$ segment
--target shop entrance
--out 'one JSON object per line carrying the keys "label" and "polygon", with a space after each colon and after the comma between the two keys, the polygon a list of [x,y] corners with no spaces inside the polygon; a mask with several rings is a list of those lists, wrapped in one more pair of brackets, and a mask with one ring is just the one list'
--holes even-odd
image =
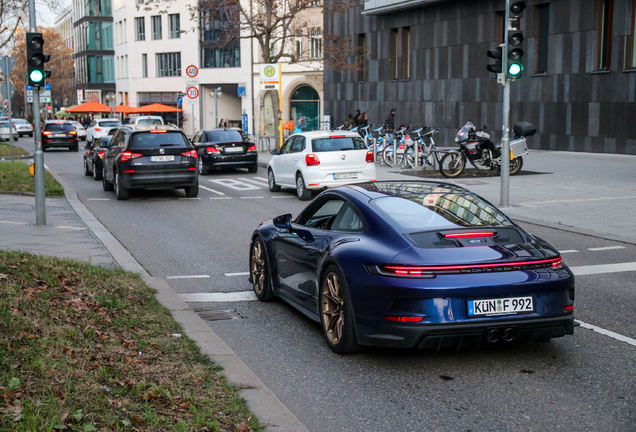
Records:
{"label": "shop entrance", "polygon": [[307,131],[320,130],[320,101],[318,93],[311,87],[307,85],[304,85],[297,88],[295,92],[291,95],[290,104],[291,116],[297,125],[301,116],[304,116],[307,122]]}

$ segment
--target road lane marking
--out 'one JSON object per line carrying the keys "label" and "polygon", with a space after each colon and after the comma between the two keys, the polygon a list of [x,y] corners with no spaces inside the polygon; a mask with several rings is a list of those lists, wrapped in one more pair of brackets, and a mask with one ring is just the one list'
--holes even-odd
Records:
{"label": "road lane marking", "polygon": [[266,183],[268,183],[268,179],[267,178],[257,177],[251,177],[254,179],[265,182]]}
{"label": "road lane marking", "polygon": [[562,254],[567,253],[576,253],[580,251],[576,250],[562,250],[564,251],[558,251]]}
{"label": "road lane marking", "polygon": [[81,227],[63,226],[53,226],[52,228],[66,229],[73,230],[84,230],[88,228]]}
{"label": "road lane marking", "polygon": [[286,199],[295,198],[295,196],[273,196],[270,198],[275,199]]}
{"label": "road lane marking", "polygon": [[603,197],[595,198],[581,199],[559,200],[545,201],[531,202],[521,203],[516,205],[523,206],[529,205],[546,204],[557,203],[580,202],[594,201],[611,200],[618,200],[631,199],[636,198],[636,196],[624,196],[620,197]]}
{"label": "road lane marking", "polygon": [[255,190],[259,190],[263,187],[258,186],[242,181],[232,178],[228,178],[226,179],[208,179],[208,181],[233,189],[240,191]]}
{"label": "road lane marking", "polygon": [[632,271],[636,271],[636,262],[626,262],[628,263],[607,264],[570,267],[570,270],[577,276],[610,273],[625,272]]}
{"label": "road lane marking", "polygon": [[230,200],[233,198],[231,197],[211,197],[208,199],[213,200]]}
{"label": "road lane marking", "polygon": [[220,195],[225,195],[225,193],[203,186],[200,185],[199,187],[203,189],[214,193]]}
{"label": "road lane marking", "polygon": [[262,199],[265,197],[259,196],[249,196],[245,197],[240,197],[240,199]]}
{"label": "road lane marking", "polygon": [[177,198],[177,200],[200,200],[203,198],[199,197],[188,197],[184,198]]}
{"label": "road lane marking", "polygon": [[225,273],[224,275],[229,277],[236,276],[240,276],[249,275],[249,272],[240,272],[236,273]]}
{"label": "road lane marking", "polygon": [[622,246],[609,246],[607,247],[589,248],[587,249],[590,251],[601,251],[619,249],[623,249],[626,247]]}
{"label": "road lane marking", "polygon": [[636,347],[636,340],[602,328],[577,320],[575,322],[579,323],[581,327],[586,328],[615,339],[626,343]]}
{"label": "road lane marking", "polygon": [[195,279],[210,278],[210,275],[184,275],[180,276],[166,276],[167,279]]}
{"label": "road lane marking", "polygon": [[108,201],[111,199],[107,198],[89,198],[86,200],[91,201]]}
{"label": "road lane marking", "polygon": [[26,222],[10,221],[0,221],[0,223],[10,224],[19,225],[27,225],[27,223]]}
{"label": "road lane marking", "polygon": [[268,183],[262,181],[250,179],[248,178],[242,178],[243,182],[244,181],[250,182],[250,184],[254,184],[259,186],[260,187],[265,188],[263,187],[268,187]]}
{"label": "road lane marking", "polygon": [[254,301],[258,299],[253,291],[240,291],[242,292],[222,293],[197,293],[179,294],[182,300],[187,303],[200,303],[223,302],[248,301]]}

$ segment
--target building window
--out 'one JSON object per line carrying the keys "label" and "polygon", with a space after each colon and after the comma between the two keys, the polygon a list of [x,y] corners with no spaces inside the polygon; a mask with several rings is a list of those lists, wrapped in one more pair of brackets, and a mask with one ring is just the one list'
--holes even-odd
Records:
{"label": "building window", "polygon": [[311,59],[318,59],[322,58],[322,48],[323,42],[321,29],[310,29],[309,32],[309,36],[310,50],[309,55]]}
{"label": "building window", "polygon": [[392,69],[391,80],[398,80],[398,64],[397,59],[398,51],[398,29],[391,29],[392,57],[391,55]]}
{"label": "building window", "polygon": [[549,34],[549,16],[550,18],[549,10],[550,4],[545,4],[537,6],[538,18],[538,32],[537,48],[538,53],[537,58],[537,73],[547,73],[548,69],[548,56],[549,46],[548,42]]}
{"label": "building window", "polygon": [[295,37],[295,59],[293,60],[297,61],[301,60],[303,56],[302,47],[302,37],[303,39],[302,30],[301,32],[300,30],[296,32]]}
{"label": "building window", "polygon": [[498,36],[497,34],[498,41],[498,45],[500,45],[504,43],[505,37],[505,33],[507,29],[506,25],[505,24],[505,11],[499,11],[497,12],[498,22]]}
{"label": "building window", "polygon": [[145,19],[144,17],[135,18],[136,37],[136,41],[144,41],[145,39]]}
{"label": "building window", "polygon": [[629,67],[632,68],[636,68],[636,0],[634,0],[632,6],[632,11],[631,44],[631,53]]}
{"label": "building window", "polygon": [[310,7],[321,7],[322,5],[322,4],[321,0],[309,0],[308,5]]}
{"label": "building window", "polygon": [[156,77],[164,77],[181,76],[181,52],[177,53],[164,53],[156,54]]}
{"label": "building window", "polygon": [[366,40],[366,34],[358,34],[358,46],[360,58],[359,63],[358,81],[366,81],[367,62],[366,51],[367,51]]}
{"label": "building window", "polygon": [[223,48],[203,48],[202,51],[203,68],[223,68],[240,67],[240,47],[227,46]]}
{"label": "building window", "polygon": [[135,4],[137,5],[144,4],[144,0],[135,0]]}
{"label": "building window", "polygon": [[154,40],[158,40],[162,39],[162,23],[161,16],[153,16],[151,17],[152,23],[152,39]]}
{"label": "building window", "polygon": [[404,27],[403,30],[403,45],[404,67],[404,79],[410,79],[410,47],[411,49],[410,40],[410,27]]}
{"label": "building window", "polygon": [[170,14],[169,16],[168,14],[169,26],[169,30],[170,32],[169,37],[172,39],[180,38],[180,14]]}
{"label": "building window", "polygon": [[127,34],[126,19],[124,19],[123,22],[123,43],[126,43],[127,41]]}
{"label": "building window", "polygon": [[609,70],[610,66],[611,35],[612,33],[612,0],[600,0],[598,36],[598,70]]}
{"label": "building window", "polygon": [[238,6],[228,6],[214,14],[209,11],[202,11],[200,15],[200,22],[201,62],[203,68],[219,68],[240,67],[240,51],[239,26],[229,22],[227,18],[229,14],[238,13]]}
{"label": "building window", "polygon": [[147,54],[142,54],[142,77],[147,78],[148,76],[148,63]]}

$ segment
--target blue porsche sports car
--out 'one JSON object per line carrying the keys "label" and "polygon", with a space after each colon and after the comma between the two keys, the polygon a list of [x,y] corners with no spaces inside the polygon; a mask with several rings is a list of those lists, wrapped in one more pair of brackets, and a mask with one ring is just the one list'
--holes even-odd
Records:
{"label": "blue porsche sports car", "polygon": [[486,200],[465,189],[451,184],[419,181],[386,181],[338,187],[321,193],[293,220],[289,213],[262,223],[253,233],[249,255],[250,281],[258,298],[264,302],[279,297],[322,325],[329,347],[336,353],[356,352],[366,345],[406,348],[455,348],[542,342],[573,333],[574,276],[562,261],[559,252],[542,239],[529,235]]}

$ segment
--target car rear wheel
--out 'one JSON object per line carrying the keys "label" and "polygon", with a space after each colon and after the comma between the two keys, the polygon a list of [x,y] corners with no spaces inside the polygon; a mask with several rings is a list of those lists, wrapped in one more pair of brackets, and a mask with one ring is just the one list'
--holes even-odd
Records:
{"label": "car rear wheel", "polygon": [[78,152],[78,144],[77,144],[74,146],[69,148],[69,151]]}
{"label": "car rear wheel", "polygon": [[97,170],[94,163],[93,164],[93,168],[92,170],[93,178],[96,182],[97,181],[102,179],[102,175],[101,170]]}
{"label": "car rear wheel", "polygon": [[18,139],[18,136],[14,136],[13,139],[15,141],[19,140]]}
{"label": "car rear wheel", "polygon": [[91,174],[91,173],[88,167],[88,162],[85,158],[84,161],[84,175],[86,176],[90,176]]}
{"label": "car rear wheel", "polygon": [[312,195],[312,192],[306,188],[305,183],[303,177],[301,173],[297,173],[296,184],[296,190],[298,198],[302,201],[305,201],[310,199]]}
{"label": "car rear wheel", "polygon": [[204,175],[208,174],[208,169],[205,167],[203,162],[201,156],[199,156],[197,166],[198,164],[198,171],[200,175]]}
{"label": "car rear wheel", "polygon": [[32,132],[30,135],[29,133],[29,137],[33,137],[33,136]]}
{"label": "car rear wheel", "polygon": [[127,200],[129,196],[129,191],[122,186],[121,184],[121,180],[119,174],[120,173],[116,173],[115,178],[115,188],[116,196],[118,200]]}
{"label": "car rear wheel", "polygon": [[282,189],[281,188],[280,186],[276,185],[274,174],[271,168],[268,171],[268,182],[269,188],[271,192],[278,192]]}
{"label": "car rear wheel", "polygon": [[250,264],[251,280],[255,294],[260,301],[269,301],[273,300],[275,296],[271,288],[269,269],[266,255],[263,243],[260,238],[256,238],[253,242],[250,251]]}
{"label": "car rear wheel", "polygon": [[114,186],[106,180],[105,169],[104,167],[102,170],[102,182],[103,190],[106,191],[112,191],[114,190]]}
{"label": "car rear wheel", "polygon": [[324,334],[328,344],[333,352],[340,354],[345,354],[359,352],[361,348],[357,341],[355,333],[350,296],[346,285],[346,281],[340,270],[335,266],[331,266],[326,269],[325,275],[323,278],[320,291],[320,318]]}
{"label": "car rear wheel", "polygon": [[256,173],[258,170],[258,165],[256,164],[248,168],[248,172],[251,173]]}
{"label": "car rear wheel", "polygon": [[199,184],[197,180],[197,182],[195,185],[191,186],[185,188],[185,191],[186,197],[190,198],[194,198],[197,197],[199,190]]}

